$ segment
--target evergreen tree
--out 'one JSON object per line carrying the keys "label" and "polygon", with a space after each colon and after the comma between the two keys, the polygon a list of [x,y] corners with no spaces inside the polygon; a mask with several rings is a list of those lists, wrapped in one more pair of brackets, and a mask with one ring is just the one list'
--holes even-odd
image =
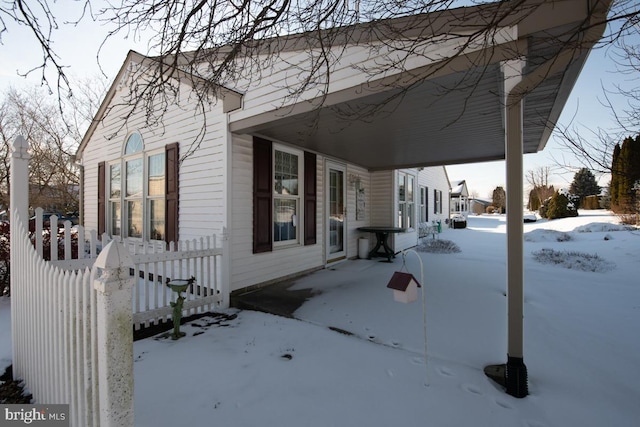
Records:
{"label": "evergreen tree", "polygon": [[570,186],[570,193],[571,193],[578,197],[578,202],[579,206],[584,206],[583,202],[586,197],[595,195],[596,197],[600,192],[600,188],[597,184],[596,178],[590,170],[586,168],[581,168],[574,176],[573,181]]}
{"label": "evergreen tree", "polygon": [[611,204],[613,211],[621,213],[629,213],[635,211],[636,200],[637,196],[634,190],[634,184],[640,180],[640,134],[635,139],[630,137],[626,138],[623,142],[619,150],[615,147],[612,159],[612,177],[610,190],[611,192]]}
{"label": "evergreen tree", "polygon": [[542,216],[548,219],[552,219],[578,216],[577,208],[575,203],[577,199],[577,196],[571,194],[565,190],[558,190],[551,198],[546,200],[543,207],[539,211]]}
{"label": "evergreen tree", "polygon": [[498,186],[493,192],[492,199],[492,205],[499,209],[501,213],[505,213],[506,207],[506,193],[502,186]]}
{"label": "evergreen tree", "polygon": [[612,177],[609,185],[610,205],[612,209],[616,209],[614,207],[618,205],[618,185],[620,177],[620,145],[616,144],[613,151],[612,158],[611,173]]}
{"label": "evergreen tree", "polygon": [[528,209],[532,211],[537,211],[542,205],[544,201],[552,196],[555,192],[554,186],[542,185],[537,185],[530,191],[529,196]]}

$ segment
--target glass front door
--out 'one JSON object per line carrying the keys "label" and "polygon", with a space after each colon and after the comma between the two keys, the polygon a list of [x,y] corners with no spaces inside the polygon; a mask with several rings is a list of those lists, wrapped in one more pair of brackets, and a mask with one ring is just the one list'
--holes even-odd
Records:
{"label": "glass front door", "polygon": [[327,163],[327,189],[326,193],[327,201],[327,210],[328,215],[327,222],[327,262],[336,261],[346,256],[345,234],[346,226],[346,196],[345,185],[346,171],[343,165]]}

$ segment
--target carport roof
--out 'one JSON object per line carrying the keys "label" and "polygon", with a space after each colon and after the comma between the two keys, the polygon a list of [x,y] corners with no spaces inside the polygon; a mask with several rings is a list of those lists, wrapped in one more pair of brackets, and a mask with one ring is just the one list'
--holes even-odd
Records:
{"label": "carport roof", "polygon": [[[429,67],[407,71],[406,85],[385,85],[383,79],[327,95],[321,108],[312,107],[318,103],[303,101],[293,107],[268,111],[252,117],[235,120],[231,114],[230,128],[233,133],[254,135],[294,145],[363,166],[371,170],[478,162],[505,158],[505,135],[504,116],[505,98],[503,60],[524,59],[523,78],[532,80],[522,93],[524,121],[523,135],[524,153],[534,153],[544,148],[593,45],[602,35],[605,25],[594,25],[603,21],[611,1],[568,0],[557,2],[531,0],[518,3],[521,8],[535,7],[535,13],[521,16],[511,26],[517,27],[518,40],[487,48],[480,52],[445,60],[436,73]],[[372,109],[375,113],[359,115]]]}

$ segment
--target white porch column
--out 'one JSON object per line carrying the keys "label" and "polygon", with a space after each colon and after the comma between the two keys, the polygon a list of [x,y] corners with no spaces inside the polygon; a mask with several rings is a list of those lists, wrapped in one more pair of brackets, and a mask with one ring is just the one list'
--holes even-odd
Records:
{"label": "white porch column", "polygon": [[507,393],[517,397],[523,397],[528,394],[527,373],[523,358],[523,317],[524,295],[523,286],[524,282],[523,237],[523,107],[522,94],[515,88],[522,80],[524,62],[517,60],[503,63],[502,67],[504,75],[505,99],[506,190],[507,242],[507,312],[508,358],[505,375]]}

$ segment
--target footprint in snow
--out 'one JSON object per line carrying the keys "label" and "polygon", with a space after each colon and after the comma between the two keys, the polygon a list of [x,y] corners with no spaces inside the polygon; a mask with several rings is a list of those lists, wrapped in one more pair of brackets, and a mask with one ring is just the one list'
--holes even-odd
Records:
{"label": "footprint in snow", "polygon": [[499,406],[505,409],[513,409],[513,407],[508,403],[504,401],[498,400],[496,400],[495,403]]}
{"label": "footprint in snow", "polygon": [[423,365],[424,363],[424,359],[419,357],[413,357],[411,360],[412,363],[418,365]]}
{"label": "footprint in snow", "polygon": [[456,375],[451,371],[448,369],[444,367],[440,367],[439,369],[438,367],[438,372],[443,376],[448,377],[452,377]]}
{"label": "footprint in snow", "polygon": [[479,388],[472,384],[464,384],[460,387],[462,387],[462,389],[472,394],[478,395],[482,395],[483,394],[481,390]]}

